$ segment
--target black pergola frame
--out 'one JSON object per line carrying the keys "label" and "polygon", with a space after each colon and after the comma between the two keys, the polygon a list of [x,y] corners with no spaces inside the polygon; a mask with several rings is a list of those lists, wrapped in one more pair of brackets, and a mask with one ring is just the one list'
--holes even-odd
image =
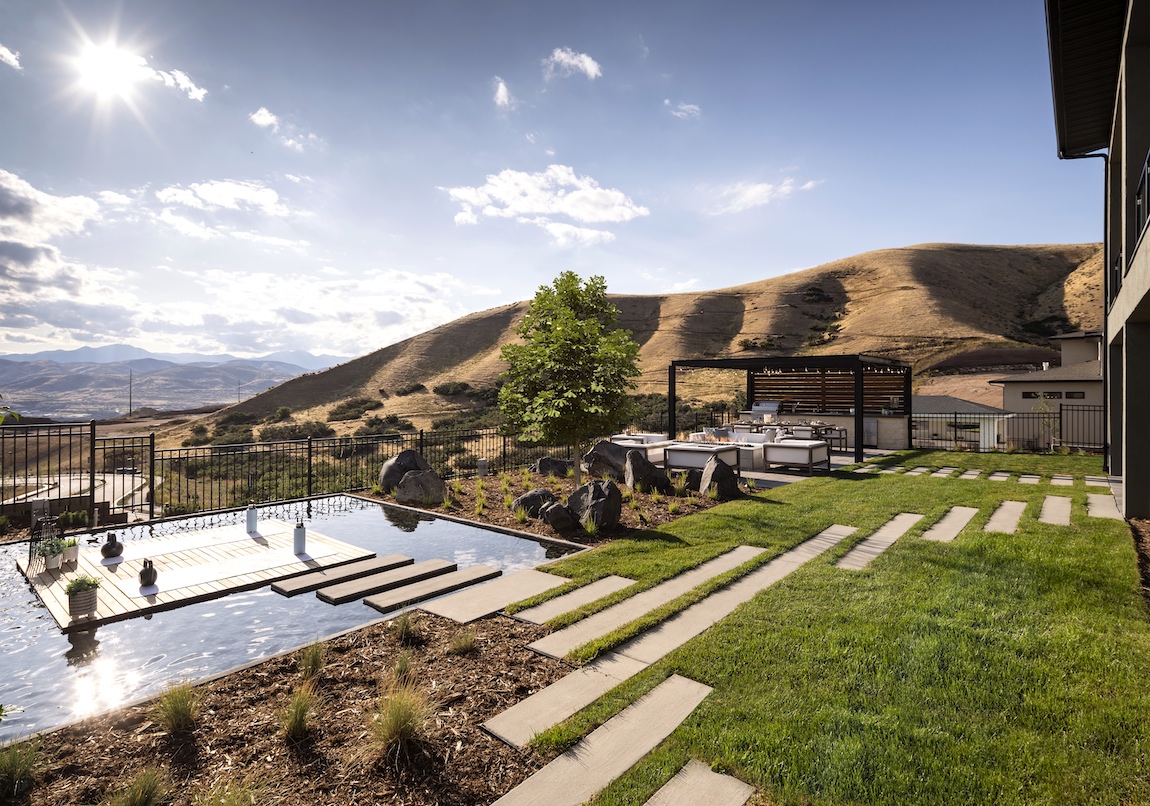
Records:
{"label": "black pergola frame", "polygon": [[830,370],[850,372],[854,382],[854,458],[856,462],[864,461],[863,431],[864,427],[864,386],[867,368],[902,370],[903,380],[903,409],[907,419],[907,445],[911,445],[912,385],[912,365],[898,360],[862,354],[792,357],[771,357],[732,359],[692,359],[672,361],[668,369],[668,438],[674,439],[677,431],[676,414],[676,370],[697,368],[742,370],[746,372],[747,406],[753,403],[753,374],[773,370],[804,372]]}

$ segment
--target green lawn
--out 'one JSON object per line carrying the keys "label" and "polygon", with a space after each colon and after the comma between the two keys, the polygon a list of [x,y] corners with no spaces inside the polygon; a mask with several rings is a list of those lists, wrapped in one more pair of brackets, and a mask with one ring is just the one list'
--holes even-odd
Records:
{"label": "green lawn", "polygon": [[[857,534],[763,593],[713,628],[536,741],[543,750],[567,746],[674,672],[714,686],[714,692],[660,748],[600,796],[601,804],[642,803],[692,756],[759,786],[774,803],[1150,803],[1150,689],[1150,625],[1138,585],[1132,540],[1125,523],[1086,518],[1084,475],[1102,472],[1097,458],[914,452],[894,459],[890,464],[972,467],[1039,473],[1042,485],[845,473],[816,478],[690,516],[640,540],[624,541],[547,566],[580,582],[617,572],[649,585],[740,543],[768,547],[764,562],[835,522],[860,527]],[[896,513],[921,512],[925,519],[862,573],[832,568],[832,562]],[[946,545],[917,539],[950,505],[980,506],[981,512],[955,541]],[[1029,502],[1017,535],[987,534],[980,530],[998,503],[1006,499]],[[1045,494],[1070,495],[1075,503],[1072,527],[1047,526],[1036,521]],[[575,652],[582,659],[626,638],[631,630]],[[1080,477],[1073,487],[1053,487],[1044,481],[1057,472]],[[691,601],[686,597],[661,613],[662,617]]]}

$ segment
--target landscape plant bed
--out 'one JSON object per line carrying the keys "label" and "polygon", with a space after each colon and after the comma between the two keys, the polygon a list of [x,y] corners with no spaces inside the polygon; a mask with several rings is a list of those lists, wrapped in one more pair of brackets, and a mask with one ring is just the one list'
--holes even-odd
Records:
{"label": "landscape plant bed", "polygon": [[[146,767],[161,768],[171,783],[172,803],[182,806],[198,803],[210,788],[225,780],[257,783],[263,794],[256,802],[301,806],[356,803],[469,804],[490,803],[538,769],[543,760],[510,747],[480,730],[481,723],[569,672],[569,667],[524,648],[548,630],[500,616],[473,623],[476,651],[463,655],[448,653],[453,639],[466,627],[417,611],[410,616],[424,638],[407,646],[396,637],[395,619],[346,634],[325,643],[325,663],[316,681],[320,699],[308,737],[296,743],[285,740],[278,715],[303,682],[296,652],[239,670],[205,684],[196,728],[185,736],[169,734],[157,721],[154,704],[134,706],[41,736],[35,784],[27,794],[10,802],[55,806],[98,803],[113,794]],[[424,735],[406,756],[382,755],[373,745],[370,725],[382,684],[392,678],[396,660],[408,651],[415,685],[437,703]]]}

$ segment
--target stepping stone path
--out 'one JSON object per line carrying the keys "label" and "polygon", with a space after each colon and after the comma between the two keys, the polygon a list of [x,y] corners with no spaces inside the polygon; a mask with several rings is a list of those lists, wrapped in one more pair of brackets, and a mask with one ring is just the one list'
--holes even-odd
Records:
{"label": "stepping stone path", "polygon": [[308,573],[278,582],[270,586],[273,591],[289,597],[302,593],[316,590],[320,588],[413,564],[413,558],[397,554],[390,554]]}
{"label": "stepping stone path", "polygon": [[1047,495],[1044,500],[1039,519],[1040,522],[1049,524],[1070,526],[1071,513],[1071,499],[1067,497]]}
{"label": "stepping stone path", "polygon": [[516,747],[525,746],[535,734],[569,717],[619,684],[685,643],[751,599],[759,592],[855,532],[855,527],[833,525],[819,534],[732,583],[612,651],[605,652],[592,662],[520,702],[484,723],[483,728],[498,738]]}
{"label": "stepping stone path", "polygon": [[441,559],[433,559],[365,577],[340,583],[319,589],[316,594],[319,599],[333,605],[343,604],[363,597],[455,571],[458,565]]}
{"label": "stepping stone path", "polygon": [[1005,481],[1010,478],[1011,474],[1010,472],[1002,471],[997,471],[992,473],[988,476],[988,480],[993,481]]}
{"label": "stepping stone path", "polygon": [[1064,475],[1053,475],[1050,482],[1053,486],[1072,486],[1074,482],[1073,477]]}
{"label": "stepping stone path", "polygon": [[958,470],[958,468],[952,467],[944,467],[930,474],[932,477],[941,478],[945,478],[949,477]]}
{"label": "stepping stone path", "polygon": [[1109,482],[1106,477],[1094,476],[1086,476],[1085,479],[1086,486],[1109,487]]}
{"label": "stepping stone path", "polygon": [[621,602],[534,642],[528,647],[541,654],[560,659],[579,646],[604,635],[671,601],[709,579],[731,570],[761,554],[766,550],[756,547],[739,546],[693,569],[635,595]]}
{"label": "stepping stone path", "polygon": [[423,610],[462,623],[467,623],[500,611],[510,603],[526,599],[567,583],[569,579],[528,568],[438,599],[433,602],[419,606]]}
{"label": "stepping stone path", "polygon": [[979,511],[976,507],[954,506],[923,535],[923,539],[944,542],[948,542],[954,539]]}
{"label": "stepping stone path", "polygon": [[691,759],[674,777],[646,802],[643,806],[743,806],[755,792],[753,787],[731,776],[714,772],[704,763]]}
{"label": "stepping stone path", "polygon": [[385,614],[401,608],[500,576],[503,571],[484,565],[476,565],[387,591],[364,599],[365,604]]}
{"label": "stepping stone path", "polygon": [[977,469],[968,469],[958,476],[959,479],[970,480],[978,479],[984,471]]}
{"label": "stepping stone path", "polygon": [[857,570],[863,569],[876,557],[884,551],[924,516],[919,514],[903,513],[896,516],[856,546],[836,563],[836,567]]}
{"label": "stepping stone path", "polygon": [[930,468],[923,466],[919,466],[907,471],[905,475],[910,476],[917,476],[922,474],[928,472]]}
{"label": "stepping stone path", "polygon": [[1032,474],[1021,474],[1018,480],[1018,484],[1026,484],[1035,485],[1040,482],[1040,477]]}
{"label": "stepping stone path", "polygon": [[1019,521],[1027,505],[1026,502],[1016,501],[1003,501],[988,522],[984,528],[984,532],[993,532],[1014,533],[1017,529]]}
{"label": "stepping stone path", "polygon": [[596,581],[534,607],[523,610],[513,614],[514,618],[536,624],[543,624],[555,617],[571,611],[604,597],[629,587],[634,581],[626,578],[612,575]]}
{"label": "stepping stone path", "polygon": [[878,467],[875,465],[865,465],[854,469],[852,472],[859,474],[866,474],[874,472]]}
{"label": "stepping stone path", "polygon": [[1119,511],[1113,496],[1105,494],[1088,494],[1088,515],[1092,517],[1105,518],[1120,520],[1125,520]]}
{"label": "stepping stone path", "polygon": [[495,802],[499,806],[539,806],[580,806],[640,760],[666,738],[686,719],[711,691],[710,687],[678,675],[673,675]]}
{"label": "stepping stone path", "polygon": [[893,474],[898,473],[905,470],[905,467],[901,466],[897,466],[895,467],[886,468],[878,472],[882,474]]}

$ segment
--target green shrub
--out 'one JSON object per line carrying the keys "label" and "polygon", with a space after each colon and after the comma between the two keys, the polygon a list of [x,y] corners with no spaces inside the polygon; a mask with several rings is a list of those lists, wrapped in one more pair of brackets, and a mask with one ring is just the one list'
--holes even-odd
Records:
{"label": "green shrub", "polygon": [[400,388],[395,391],[396,396],[405,396],[422,391],[426,391],[426,387],[421,383],[412,383],[414,384],[407,385]]}
{"label": "green shrub", "polygon": [[140,772],[122,789],[103,802],[109,806],[155,806],[166,802],[170,799],[169,794],[169,782],[164,772],[156,768],[148,767]]}
{"label": "green shrub", "polygon": [[98,588],[101,583],[101,579],[87,575],[80,575],[69,581],[65,588],[65,592],[68,596],[89,591]]}
{"label": "green shrub", "polygon": [[26,741],[8,745],[0,750],[0,795],[15,797],[27,792],[33,786],[40,747],[35,741]]}
{"label": "green shrub", "polygon": [[368,411],[382,407],[382,401],[373,398],[355,397],[337,403],[329,412],[327,416],[327,421],[344,421],[358,419]]}
{"label": "green shrub", "polygon": [[188,682],[171,685],[159,699],[155,707],[155,718],[169,733],[176,734],[187,733],[194,729],[200,706],[201,696]]}
{"label": "green shrub", "polygon": [[267,418],[266,422],[271,423],[275,423],[282,422],[291,418],[292,416],[292,410],[286,406],[277,407],[276,412]]}
{"label": "green shrub", "polygon": [[200,509],[193,503],[171,503],[163,505],[163,517],[172,517],[195,514]]}
{"label": "green shrub", "polygon": [[10,518],[6,515],[0,515],[0,536],[7,534],[11,527]]}
{"label": "green shrub", "polygon": [[88,526],[89,520],[87,511],[67,511],[60,514],[59,519],[59,524],[61,529],[84,528]]}
{"label": "green shrub", "polygon": [[471,389],[470,385],[465,382],[448,382],[433,387],[432,391],[436,394],[443,396],[455,396],[463,393]]}
{"label": "green shrub", "polygon": [[323,422],[312,420],[303,422],[284,425],[273,425],[262,428],[259,433],[259,441],[266,442],[300,440],[309,438],[318,439],[334,436],[335,430]]}

